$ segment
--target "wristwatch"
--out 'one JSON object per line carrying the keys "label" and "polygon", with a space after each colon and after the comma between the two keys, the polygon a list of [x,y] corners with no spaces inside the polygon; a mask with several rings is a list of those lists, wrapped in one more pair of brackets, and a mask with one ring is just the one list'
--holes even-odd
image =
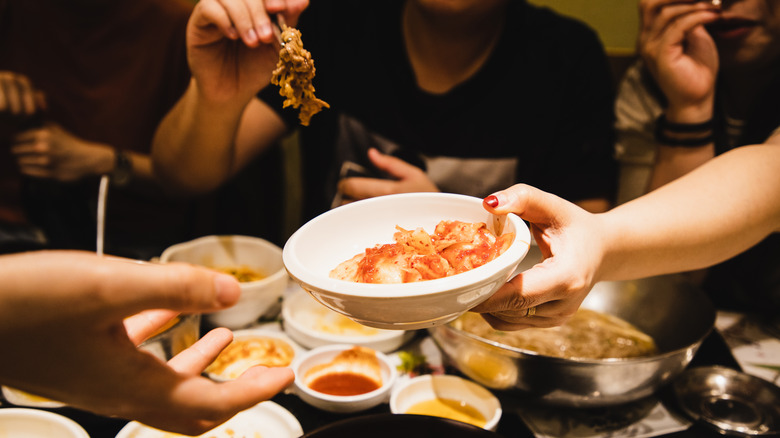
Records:
{"label": "wristwatch", "polygon": [[130,182],[132,175],[132,161],[127,153],[118,149],[115,149],[115,165],[113,170],[110,175],[112,184],[120,187],[125,186]]}

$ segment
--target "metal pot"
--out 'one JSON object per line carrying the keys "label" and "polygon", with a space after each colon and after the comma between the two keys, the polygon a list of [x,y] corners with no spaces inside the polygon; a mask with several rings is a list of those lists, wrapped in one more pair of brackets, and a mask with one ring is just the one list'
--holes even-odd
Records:
{"label": "metal pot", "polygon": [[597,283],[583,303],[583,307],[622,318],[654,338],[659,348],[659,353],[649,357],[622,359],[565,359],[547,356],[486,340],[448,325],[433,327],[429,332],[449,362],[465,375],[487,387],[500,390],[520,391],[551,405],[578,407],[595,407],[627,403],[650,395],[680,374],[690,362],[702,342],[714,327],[715,309],[706,294],[679,275],[653,277],[634,281]]}

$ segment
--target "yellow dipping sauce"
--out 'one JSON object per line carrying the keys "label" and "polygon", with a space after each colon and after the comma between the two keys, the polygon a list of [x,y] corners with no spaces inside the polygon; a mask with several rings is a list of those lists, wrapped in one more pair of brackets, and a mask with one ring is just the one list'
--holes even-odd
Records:
{"label": "yellow dipping sauce", "polygon": [[412,405],[405,413],[410,414],[436,416],[446,418],[471,424],[480,427],[484,427],[487,421],[481,413],[475,408],[461,401],[443,398],[434,398],[434,399],[423,401]]}

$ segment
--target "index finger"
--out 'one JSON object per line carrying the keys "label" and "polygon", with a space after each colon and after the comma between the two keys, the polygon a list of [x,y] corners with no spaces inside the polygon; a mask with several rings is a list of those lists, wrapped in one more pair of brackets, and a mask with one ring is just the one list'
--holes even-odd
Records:
{"label": "index finger", "polygon": [[507,189],[495,193],[487,197],[483,203],[484,207],[489,211],[498,214],[514,213],[533,224],[546,225],[567,222],[570,218],[571,209],[580,209],[576,206],[554,195],[525,184],[518,184]]}

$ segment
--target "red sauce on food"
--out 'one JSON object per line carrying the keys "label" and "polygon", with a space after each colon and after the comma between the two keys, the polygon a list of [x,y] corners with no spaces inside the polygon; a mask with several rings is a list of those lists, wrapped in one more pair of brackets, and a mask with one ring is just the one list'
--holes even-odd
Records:
{"label": "red sauce on food", "polygon": [[346,396],[364,394],[378,389],[379,385],[373,380],[363,375],[349,372],[335,372],[325,374],[315,379],[308,385],[312,390],[326,394],[340,396]]}

